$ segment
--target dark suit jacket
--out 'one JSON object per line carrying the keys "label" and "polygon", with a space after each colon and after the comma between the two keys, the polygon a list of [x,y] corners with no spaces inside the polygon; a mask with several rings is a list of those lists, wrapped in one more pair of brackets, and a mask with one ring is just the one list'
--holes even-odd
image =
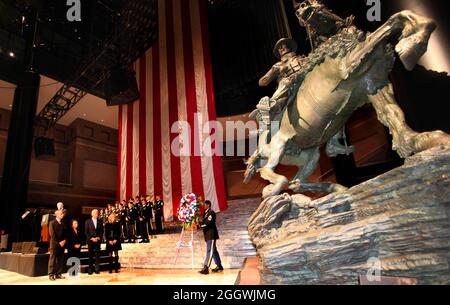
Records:
{"label": "dark suit jacket", "polygon": [[103,234],[103,227],[102,223],[98,218],[97,221],[97,228],[95,228],[92,218],[89,219],[85,221],[85,233],[88,245],[92,243],[90,239],[94,237],[99,237],[100,239],[101,240],[97,243],[100,244]]}
{"label": "dark suit jacket", "polygon": [[218,231],[216,225],[216,216],[215,212],[211,209],[210,209],[206,211],[203,217],[200,221],[200,225],[203,230],[204,234],[205,241],[211,240],[215,240],[219,239],[219,236]]}
{"label": "dark suit jacket", "polygon": [[84,235],[83,237],[80,231],[79,233],[79,230],[77,235],[71,227],[67,232],[67,238],[68,248],[70,248],[74,247],[74,245],[78,244],[83,245],[84,243]]}
{"label": "dark suit jacket", "polygon": [[66,234],[64,225],[61,221],[61,225],[56,219],[52,221],[51,221],[49,226],[50,244],[50,248],[53,249],[61,248],[59,244],[59,242],[60,242],[66,239]]}

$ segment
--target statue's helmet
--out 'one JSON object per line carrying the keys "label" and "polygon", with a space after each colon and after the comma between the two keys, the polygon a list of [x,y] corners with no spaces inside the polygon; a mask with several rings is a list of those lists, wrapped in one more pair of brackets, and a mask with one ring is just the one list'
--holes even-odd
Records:
{"label": "statue's helmet", "polygon": [[274,48],[273,50],[274,56],[280,59],[279,49],[283,44],[287,45],[291,52],[297,52],[298,46],[295,40],[294,40],[290,38],[282,38],[276,43]]}
{"label": "statue's helmet", "polygon": [[317,0],[308,0],[298,3],[297,0],[294,0],[294,6],[296,11],[296,15],[298,19],[301,26],[309,28],[309,30],[314,32],[319,35],[324,36],[330,36],[335,34],[344,26],[345,26],[354,19],[350,18],[345,20],[336,15],[323,4]]}

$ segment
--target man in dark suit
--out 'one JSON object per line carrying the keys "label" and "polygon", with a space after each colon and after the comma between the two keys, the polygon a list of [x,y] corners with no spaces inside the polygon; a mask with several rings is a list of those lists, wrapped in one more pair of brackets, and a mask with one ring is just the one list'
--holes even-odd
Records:
{"label": "man in dark suit", "polygon": [[100,249],[101,241],[103,234],[103,225],[98,218],[98,210],[94,209],[91,213],[92,217],[85,222],[85,233],[87,240],[89,256],[89,269],[88,271],[89,275],[92,275],[94,267],[94,257],[95,259],[95,273],[98,274],[100,273],[99,262]]}
{"label": "man in dark suit", "polygon": [[61,211],[64,215],[63,214],[62,222],[64,226],[67,232],[70,226],[71,217],[70,216],[68,213],[67,209],[65,207],[63,202],[58,202],[56,206],[57,206],[57,210]]}
{"label": "man in dark suit", "polygon": [[66,235],[65,228],[63,222],[64,212],[60,210],[56,210],[55,213],[56,219],[50,222],[49,226],[50,246],[50,256],[48,266],[49,279],[53,281],[57,279],[63,279],[62,273],[64,268],[64,249],[66,242]]}
{"label": "man in dark suit", "polygon": [[223,271],[224,269],[221,262],[220,256],[217,250],[216,243],[219,238],[218,231],[216,225],[216,216],[215,212],[211,208],[211,203],[208,199],[205,202],[205,211],[204,215],[200,221],[200,226],[203,230],[205,240],[207,244],[207,251],[203,269],[198,273],[205,274],[209,274],[209,269],[213,257],[216,267],[211,271],[215,273]]}

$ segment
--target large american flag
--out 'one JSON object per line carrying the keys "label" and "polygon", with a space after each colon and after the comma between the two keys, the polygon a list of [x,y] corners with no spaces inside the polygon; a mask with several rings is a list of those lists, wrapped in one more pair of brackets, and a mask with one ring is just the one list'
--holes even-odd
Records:
{"label": "large american flag", "polygon": [[[166,203],[164,212],[166,220],[170,220],[175,215],[179,201],[183,195],[191,192],[210,200],[215,211],[226,210],[226,198],[221,160],[219,156],[208,157],[204,155],[178,156],[172,152],[171,146],[176,148],[186,144],[178,139],[179,133],[171,131],[173,123],[180,121],[188,122],[193,128],[196,113],[200,114],[200,125],[216,119],[211,60],[208,38],[207,17],[207,0],[158,0],[159,36],[157,43],[134,64],[141,96],[140,100],[132,104],[119,106],[118,196],[121,200],[141,194],[160,194]],[[204,142],[210,135],[201,133],[199,129],[191,128],[190,149],[193,153],[195,147],[202,147]]]}

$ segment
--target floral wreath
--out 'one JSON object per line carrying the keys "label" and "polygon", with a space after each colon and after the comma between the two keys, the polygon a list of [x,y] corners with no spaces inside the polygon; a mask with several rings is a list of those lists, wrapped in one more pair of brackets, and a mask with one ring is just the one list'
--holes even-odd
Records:
{"label": "floral wreath", "polygon": [[182,222],[185,227],[189,227],[198,222],[197,221],[200,216],[200,206],[203,205],[202,199],[193,193],[191,193],[186,195],[181,198],[179,207],[177,211],[177,217],[180,222]]}

